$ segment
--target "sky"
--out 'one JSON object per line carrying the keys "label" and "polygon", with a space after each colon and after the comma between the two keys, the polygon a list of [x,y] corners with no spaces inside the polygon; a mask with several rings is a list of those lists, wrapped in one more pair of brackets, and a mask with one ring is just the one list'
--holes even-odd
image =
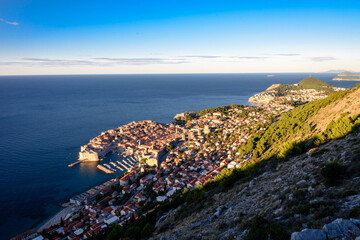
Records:
{"label": "sky", "polygon": [[0,75],[92,74],[194,73],[266,73],[289,72],[320,72],[332,70],[343,70],[360,71],[360,1],[356,0],[331,1],[301,0],[267,1],[189,0],[176,1],[112,0],[0,0]]}

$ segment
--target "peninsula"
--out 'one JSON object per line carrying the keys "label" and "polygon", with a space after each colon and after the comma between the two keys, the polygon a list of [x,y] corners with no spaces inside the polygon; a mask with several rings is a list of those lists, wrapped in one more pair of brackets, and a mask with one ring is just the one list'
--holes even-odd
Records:
{"label": "peninsula", "polygon": [[312,77],[308,77],[296,84],[291,85],[283,84],[273,84],[267,89],[263,92],[257,94],[249,98],[248,102],[258,104],[281,103],[293,105],[300,105],[309,102],[327,97],[330,93],[342,90],[345,90],[342,88],[338,88],[333,86],[318,79]]}
{"label": "peninsula", "polygon": [[[166,153],[166,147],[175,145],[186,136],[187,130],[179,126],[172,124],[162,124],[149,120],[143,120],[145,121],[134,122],[121,126],[115,129],[111,129],[101,133],[100,135],[90,140],[88,144],[81,146],[78,163],[92,161],[100,161],[110,152],[128,157],[132,157],[137,161],[141,160],[144,163],[146,163],[151,166],[158,166],[158,162],[162,156]],[[112,168],[109,164],[98,165],[98,168],[106,173],[114,173],[117,169],[122,170],[124,169],[129,170],[134,164],[120,163],[109,162],[114,166]],[[70,164],[69,167],[71,167],[75,164]]]}

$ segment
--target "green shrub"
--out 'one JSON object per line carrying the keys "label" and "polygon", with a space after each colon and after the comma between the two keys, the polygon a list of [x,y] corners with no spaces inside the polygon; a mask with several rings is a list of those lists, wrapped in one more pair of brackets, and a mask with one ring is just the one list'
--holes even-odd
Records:
{"label": "green shrub", "polygon": [[287,160],[289,157],[298,155],[304,153],[308,148],[308,146],[305,141],[303,142],[296,143],[294,142],[287,142],[286,144],[279,148],[277,156],[277,159],[282,160]]}
{"label": "green shrub", "polygon": [[149,223],[146,223],[146,224],[141,231],[141,237],[143,238],[150,237],[154,230],[154,226]]}
{"label": "green shrub", "polygon": [[244,240],[266,240],[270,239],[275,240],[288,240],[290,237],[288,233],[285,229],[284,227],[279,224],[273,223],[271,223],[260,216],[256,216],[254,220],[253,220],[248,232]]}
{"label": "green shrub", "polygon": [[118,225],[115,225],[112,229],[110,233],[106,236],[106,240],[115,240],[119,239],[119,236],[122,236],[124,233],[124,228]]}
{"label": "green shrub", "polygon": [[342,179],[345,172],[345,170],[344,166],[340,165],[337,160],[335,160],[333,161],[325,164],[325,165],[321,170],[321,174],[325,179],[326,186],[333,186],[340,182]]}
{"label": "green shrub", "polygon": [[131,239],[140,239],[141,229],[139,226],[128,226],[126,230],[125,235]]}
{"label": "green shrub", "polygon": [[322,218],[328,216],[333,216],[337,210],[335,203],[332,202],[320,201],[318,202],[317,202],[306,204],[296,209],[295,212],[299,214],[306,215],[310,214],[314,214],[314,218],[317,219]]}
{"label": "green shrub", "polygon": [[323,143],[331,139],[335,139],[344,137],[346,135],[359,127],[360,123],[360,114],[352,116],[347,115],[349,114],[344,113],[335,121],[331,121],[328,125],[326,129],[321,135],[322,136],[318,136],[319,140]]}
{"label": "green shrub", "polygon": [[185,200],[188,204],[199,202],[203,200],[205,196],[205,189],[204,191],[203,187],[198,186],[192,191],[190,191],[186,193]]}

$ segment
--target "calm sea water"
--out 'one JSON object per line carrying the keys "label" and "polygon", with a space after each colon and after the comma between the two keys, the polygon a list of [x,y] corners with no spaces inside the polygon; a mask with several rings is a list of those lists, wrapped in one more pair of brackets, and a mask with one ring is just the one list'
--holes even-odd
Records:
{"label": "calm sea water", "polygon": [[[0,77],[0,238],[7,239],[39,224],[59,210],[59,204],[68,200],[69,197],[86,190],[113,177],[97,170],[95,165],[85,164],[71,168],[66,167],[69,163],[75,161],[80,147],[102,131],[135,121],[149,119],[165,123],[171,122],[174,115],[181,112],[201,109],[230,104],[248,104],[247,99],[254,94],[264,90],[274,83],[296,83],[310,74],[300,74],[275,74],[275,77],[267,77],[267,74],[197,74],[165,75],[114,75],[48,76],[18,76]],[[354,87],[356,82],[332,81],[334,74],[311,74],[313,76],[337,86]]]}

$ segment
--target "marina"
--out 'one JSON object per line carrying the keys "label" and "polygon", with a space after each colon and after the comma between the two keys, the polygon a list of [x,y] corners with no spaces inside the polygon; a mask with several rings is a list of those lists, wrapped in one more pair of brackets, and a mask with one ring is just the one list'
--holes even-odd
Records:
{"label": "marina", "polygon": [[[105,163],[97,165],[97,168],[102,171],[108,174],[112,174],[119,171],[125,172],[130,170],[138,164],[138,160],[134,157],[128,157],[126,158],[121,160],[113,161],[111,160],[107,163]],[[74,166],[74,165],[78,164],[84,161],[79,161],[74,163],[69,165],[70,168],[70,165]]]}

